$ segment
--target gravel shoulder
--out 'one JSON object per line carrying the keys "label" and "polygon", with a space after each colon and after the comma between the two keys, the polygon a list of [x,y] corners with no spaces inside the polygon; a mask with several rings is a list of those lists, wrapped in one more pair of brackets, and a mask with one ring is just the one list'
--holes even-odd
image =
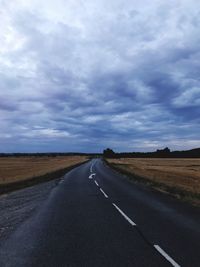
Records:
{"label": "gravel shoulder", "polygon": [[0,196],[0,244],[8,238],[12,232],[16,230],[18,226],[31,216],[32,216],[48,197],[51,193],[51,192],[57,185],[61,178],[47,182],[39,184],[13,192],[6,194]]}

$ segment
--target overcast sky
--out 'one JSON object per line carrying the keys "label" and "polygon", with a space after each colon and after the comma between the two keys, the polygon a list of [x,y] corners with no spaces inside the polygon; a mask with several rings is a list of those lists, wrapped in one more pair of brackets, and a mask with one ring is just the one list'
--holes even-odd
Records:
{"label": "overcast sky", "polygon": [[167,146],[174,150],[200,147],[200,4],[199,0],[99,0],[0,0],[0,152],[74,151],[87,152],[98,152],[107,147],[112,148],[117,151],[150,151]]}

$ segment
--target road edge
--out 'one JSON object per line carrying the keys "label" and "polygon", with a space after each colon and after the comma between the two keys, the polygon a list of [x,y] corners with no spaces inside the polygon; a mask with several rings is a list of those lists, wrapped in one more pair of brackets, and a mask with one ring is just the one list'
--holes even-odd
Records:
{"label": "road edge", "polygon": [[157,191],[161,192],[161,193],[170,195],[177,199],[190,204],[197,207],[200,207],[200,194],[196,194],[183,190],[179,189],[181,188],[167,186],[166,184],[153,181],[144,177],[134,174],[117,166],[119,164],[114,164],[110,163],[104,158],[103,160],[105,164],[114,170],[126,177],[129,181],[146,185]]}
{"label": "road edge", "polygon": [[33,186],[38,184],[41,183],[47,182],[51,180],[57,179],[61,177],[71,170],[84,164],[90,161],[90,159],[87,160],[61,169],[55,171],[44,174],[45,175],[36,176],[26,180],[14,182],[13,183],[5,184],[0,185],[0,195],[7,193],[8,193],[21,189]]}

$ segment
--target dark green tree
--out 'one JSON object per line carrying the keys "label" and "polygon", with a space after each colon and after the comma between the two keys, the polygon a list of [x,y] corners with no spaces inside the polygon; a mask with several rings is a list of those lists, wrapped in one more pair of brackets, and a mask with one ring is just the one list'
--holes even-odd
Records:
{"label": "dark green tree", "polygon": [[114,151],[112,149],[108,148],[103,151],[103,156],[106,158],[112,158],[116,157],[116,155]]}

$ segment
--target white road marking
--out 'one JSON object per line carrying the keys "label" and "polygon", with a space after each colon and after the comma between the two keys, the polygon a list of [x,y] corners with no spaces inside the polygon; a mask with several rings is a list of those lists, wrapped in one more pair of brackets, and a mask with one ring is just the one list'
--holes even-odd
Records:
{"label": "white road marking", "polygon": [[[182,267],[172,259],[159,245],[154,245],[154,248],[169,262],[175,267]],[[119,212],[132,226],[136,226],[136,225],[122,210],[114,203],[111,204],[119,211]],[[92,173],[90,176],[89,175],[89,179],[92,179],[96,174],[97,173],[93,173],[92,174],[93,170],[93,167],[96,162],[90,167],[90,172]],[[107,194],[101,189],[103,188],[100,188],[100,190],[106,198],[108,198]],[[98,182],[96,180],[94,181],[97,186],[99,186]],[[105,166],[109,168],[106,164]]]}
{"label": "white road marking", "polygon": [[94,178],[92,177],[96,175],[96,173],[93,173],[87,178],[92,179]]}
{"label": "white road marking", "polygon": [[107,194],[100,188],[100,190],[104,195],[107,199],[108,198]]}
{"label": "white road marking", "polygon": [[98,183],[95,179],[95,183],[98,187],[100,185]]}
{"label": "white road marking", "polygon": [[91,165],[90,170],[91,174],[93,171],[93,165]]}
{"label": "white road marking", "polygon": [[116,204],[112,203],[112,204],[120,213],[132,226],[136,226],[136,224],[122,211]]}
{"label": "white road marking", "polygon": [[95,162],[91,165],[90,170],[91,174],[93,172],[93,168],[96,163],[96,161],[93,161]]}
{"label": "white road marking", "polygon": [[182,267],[174,261],[160,246],[156,245],[154,245],[154,248],[168,261],[175,267]]}

